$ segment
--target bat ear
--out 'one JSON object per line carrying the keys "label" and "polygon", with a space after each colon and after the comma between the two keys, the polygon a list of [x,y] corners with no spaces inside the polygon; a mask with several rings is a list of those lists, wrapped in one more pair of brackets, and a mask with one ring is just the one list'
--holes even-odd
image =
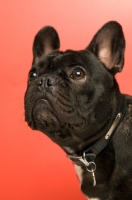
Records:
{"label": "bat ear", "polygon": [[93,54],[94,53],[97,58],[110,70],[115,74],[118,72],[121,72],[124,64],[124,59],[125,41],[124,36],[121,25],[118,23],[114,21],[109,21],[111,22],[106,23],[95,35],[89,45],[86,49],[90,50]]}
{"label": "bat ear", "polygon": [[47,27],[42,28],[36,35],[34,39],[33,46],[33,64],[37,63],[43,55],[45,55],[55,50],[58,50],[60,47],[60,42],[58,34],[54,28],[50,26],[45,26]]}

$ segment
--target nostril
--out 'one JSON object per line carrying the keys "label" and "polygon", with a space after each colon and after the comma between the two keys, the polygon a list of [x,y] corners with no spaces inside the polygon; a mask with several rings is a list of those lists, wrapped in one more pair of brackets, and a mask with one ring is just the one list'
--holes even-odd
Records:
{"label": "nostril", "polygon": [[50,78],[49,79],[48,77],[46,82],[48,87],[53,86],[54,85],[54,81]]}

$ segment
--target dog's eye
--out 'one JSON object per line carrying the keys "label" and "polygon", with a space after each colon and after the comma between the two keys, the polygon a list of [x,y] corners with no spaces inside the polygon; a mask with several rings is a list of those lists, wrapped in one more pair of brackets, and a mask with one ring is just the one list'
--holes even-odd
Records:
{"label": "dog's eye", "polygon": [[29,79],[32,79],[36,77],[37,75],[37,74],[35,71],[31,71],[29,74]]}
{"label": "dog's eye", "polygon": [[37,74],[35,70],[33,70],[29,72],[28,79],[28,83],[29,85],[31,81],[37,77]]}
{"label": "dog's eye", "polygon": [[71,75],[72,79],[80,81],[79,80],[85,79],[86,75],[84,71],[80,68],[78,69],[74,69]]}

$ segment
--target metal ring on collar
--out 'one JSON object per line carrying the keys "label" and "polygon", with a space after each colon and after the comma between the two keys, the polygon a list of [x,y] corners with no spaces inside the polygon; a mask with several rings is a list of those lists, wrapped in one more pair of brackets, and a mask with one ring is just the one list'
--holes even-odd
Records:
{"label": "metal ring on collar", "polygon": [[[95,162],[89,162],[89,164],[90,165],[86,166],[87,171],[90,172],[94,172],[96,170],[96,166]],[[91,166],[91,170],[90,168]]]}

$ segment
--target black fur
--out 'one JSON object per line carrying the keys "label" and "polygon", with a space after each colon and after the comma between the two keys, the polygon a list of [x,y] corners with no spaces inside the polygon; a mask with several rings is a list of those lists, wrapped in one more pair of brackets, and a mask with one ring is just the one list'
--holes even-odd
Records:
{"label": "black fur", "polygon": [[[36,35],[33,46],[33,64],[29,73],[28,86],[25,95],[25,120],[32,129],[39,130],[44,133],[60,146],[68,153],[71,147],[73,155],[81,155],[83,151],[93,144],[99,139],[105,135],[111,126],[117,114],[121,100],[121,93],[115,78],[115,74],[123,69],[124,60],[125,40],[121,26],[117,22],[111,21],[104,25],[97,33],[86,49],[79,51],[68,50],[64,52],[59,51],[60,44],[58,35],[54,28],[48,26],[40,30]],[[91,198],[98,198],[101,200],[132,200],[132,144],[132,98],[126,94],[127,106],[126,114],[124,118],[111,141],[103,151],[99,154],[95,160],[97,168],[95,173],[97,184],[94,188],[93,183],[93,179],[90,173],[83,166],[83,180],[81,184],[81,188],[84,194]]]}

